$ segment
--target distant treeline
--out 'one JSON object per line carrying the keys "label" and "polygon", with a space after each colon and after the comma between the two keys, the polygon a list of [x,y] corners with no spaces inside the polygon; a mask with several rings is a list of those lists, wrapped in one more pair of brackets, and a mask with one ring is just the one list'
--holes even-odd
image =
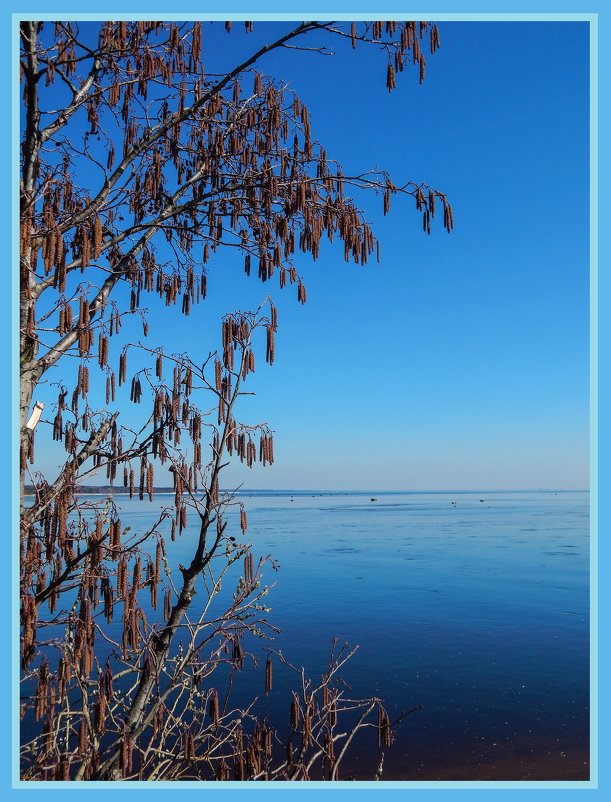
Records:
{"label": "distant treeline", "polygon": [[[77,488],[77,492],[81,494],[112,495],[125,494],[129,494],[129,487],[105,485],[96,486],[92,485],[82,485]],[[155,487],[155,493],[174,493],[174,489],[171,485],[166,487]],[[30,484],[24,486],[24,492],[26,496],[34,495],[34,486]]]}

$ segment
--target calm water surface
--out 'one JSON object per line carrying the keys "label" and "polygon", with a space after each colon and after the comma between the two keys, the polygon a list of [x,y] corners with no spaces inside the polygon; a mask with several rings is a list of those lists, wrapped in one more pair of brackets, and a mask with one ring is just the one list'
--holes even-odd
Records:
{"label": "calm water surface", "polygon": [[[268,568],[264,579],[275,586],[268,598],[271,622],[283,631],[270,644],[316,679],[325,667],[332,637],[361,646],[343,672],[354,697],[382,696],[392,719],[408,708],[424,706],[401,723],[394,746],[385,754],[384,779],[579,779],[588,778],[589,722],[589,497],[587,493],[524,493],[346,494],[246,492],[240,497],[245,502],[255,557],[271,554],[281,566],[277,573]],[[272,722],[284,732],[294,675],[275,667],[273,692],[262,703]],[[370,780],[380,760],[376,740],[369,732],[356,745],[342,775]],[[152,504],[115,496],[124,523],[138,528],[150,522],[169,498],[158,495]],[[262,693],[262,668],[245,672],[235,700]],[[196,528],[171,545],[171,563],[187,562]]]}

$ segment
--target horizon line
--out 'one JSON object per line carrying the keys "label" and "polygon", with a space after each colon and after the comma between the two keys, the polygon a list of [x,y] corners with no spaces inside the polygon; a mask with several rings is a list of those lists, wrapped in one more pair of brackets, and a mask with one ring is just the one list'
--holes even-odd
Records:
{"label": "horizon line", "polygon": [[[479,487],[458,489],[454,488],[396,489],[366,488],[362,489],[354,488],[320,488],[298,487],[281,488],[240,487],[236,488],[222,488],[221,492],[243,493],[248,492],[319,493],[452,493],[531,492],[590,492],[590,487],[578,488],[549,487],[495,488],[483,488]],[[88,488],[102,488],[121,493],[128,493],[128,489],[121,485],[94,484],[90,485],[80,485],[80,489],[84,490]],[[171,485],[165,485],[152,488],[156,492],[175,492]],[[30,484],[25,486],[30,488],[34,486]]]}

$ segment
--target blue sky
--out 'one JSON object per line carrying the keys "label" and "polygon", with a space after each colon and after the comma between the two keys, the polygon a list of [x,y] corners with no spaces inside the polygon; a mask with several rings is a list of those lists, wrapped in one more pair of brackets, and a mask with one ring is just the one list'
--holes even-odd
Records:
{"label": "blue sky", "polygon": [[[422,180],[448,193],[457,225],[449,237],[439,223],[427,238],[412,204],[393,199],[392,213],[383,219],[380,198],[357,197],[382,245],[382,262],[362,268],[344,263],[342,247],[325,246],[317,263],[304,256],[298,264],[308,289],[308,304],[299,306],[294,288],[272,291],[280,312],[275,364],[270,370],[260,357],[252,386],[258,396],[243,399],[241,418],[248,423],[267,421],[275,432],[276,465],[247,474],[240,465],[228,468],[224,484],[282,488],[401,489],[583,488],[588,486],[588,300],[589,296],[588,195],[588,26],[584,23],[440,23],[442,47],[428,62],[426,80],[420,87],[416,74],[403,73],[393,94],[385,91],[385,56],[363,49],[338,48],[333,58],[291,50],[262,62],[263,70],[290,82],[310,110],[313,135],[348,172],[378,166],[390,170],[396,183]],[[221,252],[210,265],[208,301],[189,319],[151,307],[150,344],[205,353],[217,346],[222,311],[255,307],[269,289],[243,276],[241,264]],[[266,23],[256,23],[254,35],[205,28],[204,61],[209,72],[219,71],[267,37]]]}

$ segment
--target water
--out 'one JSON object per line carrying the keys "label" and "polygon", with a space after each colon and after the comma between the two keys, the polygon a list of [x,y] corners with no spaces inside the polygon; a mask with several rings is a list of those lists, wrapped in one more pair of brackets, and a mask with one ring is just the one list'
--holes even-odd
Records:
{"label": "water", "polygon": [[[423,705],[400,724],[393,747],[385,752],[383,779],[587,779],[589,770],[589,498],[587,493],[511,493],[343,494],[246,492],[240,497],[246,507],[255,556],[273,554],[280,571],[267,570],[265,580],[276,583],[269,596],[271,622],[282,630],[270,644],[316,678],[325,667],[332,637],[361,646],[343,672],[354,697],[383,697],[392,721],[404,710]],[[379,749],[372,733],[357,740],[342,775],[371,780],[379,762]],[[275,724],[285,726],[295,676],[275,665],[273,693],[261,702]],[[158,496],[152,504],[115,496],[123,523],[138,528],[152,521],[169,497]],[[262,668],[245,673],[236,698],[262,695]],[[187,562],[195,533],[188,530],[171,548],[172,563]]]}

